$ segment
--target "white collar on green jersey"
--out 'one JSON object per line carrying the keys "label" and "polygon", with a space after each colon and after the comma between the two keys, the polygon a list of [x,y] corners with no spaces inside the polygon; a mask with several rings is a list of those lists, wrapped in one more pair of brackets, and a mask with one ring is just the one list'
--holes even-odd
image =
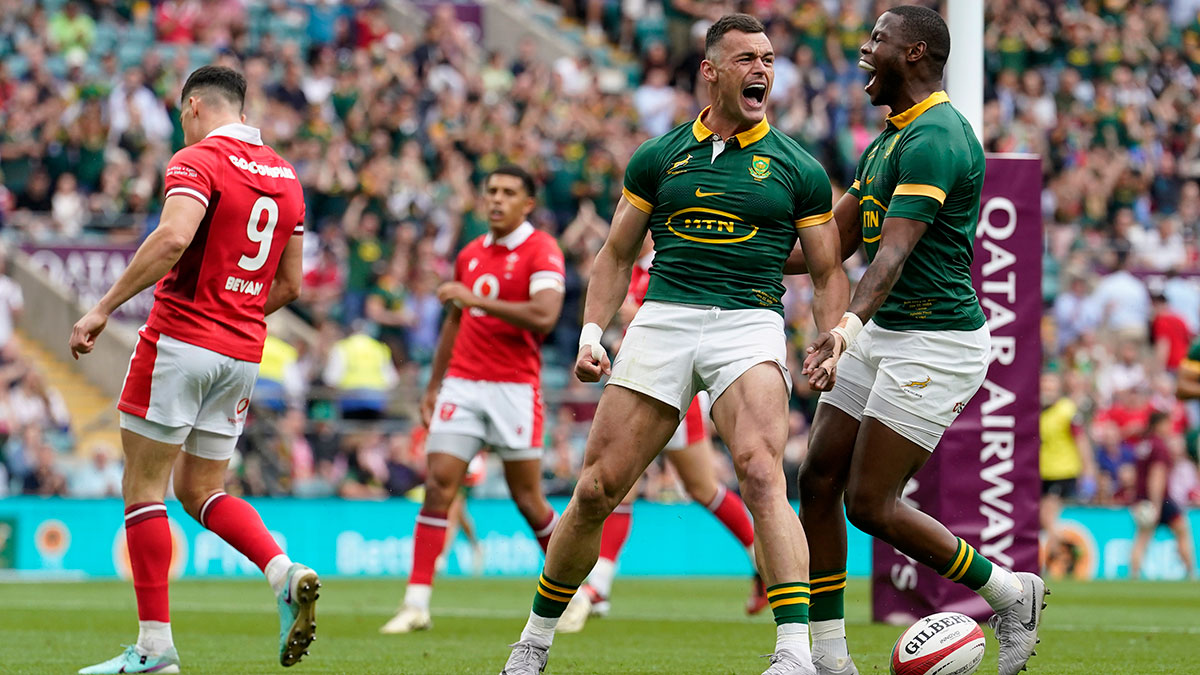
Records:
{"label": "white collar on green jersey", "polygon": [[534,232],[534,228],[531,223],[525,221],[511,232],[499,238],[495,238],[491,232],[488,232],[484,241],[484,246],[500,245],[504,246],[510,250],[517,248],[527,240]]}
{"label": "white collar on green jersey", "polygon": [[[765,117],[759,123],[750,129],[734,136],[737,140],[739,147],[744,148],[764,138],[770,130],[770,126]],[[702,142],[710,139],[716,134],[705,125],[702,121],[712,106],[704,108],[693,123],[692,130],[697,141]]]}
{"label": "white collar on green jersey", "polygon": [[895,115],[890,116],[886,119],[898,129],[902,129],[906,126],[914,121],[925,112],[937,104],[949,102],[949,98],[945,91],[936,91],[922,101],[913,106],[907,110]]}

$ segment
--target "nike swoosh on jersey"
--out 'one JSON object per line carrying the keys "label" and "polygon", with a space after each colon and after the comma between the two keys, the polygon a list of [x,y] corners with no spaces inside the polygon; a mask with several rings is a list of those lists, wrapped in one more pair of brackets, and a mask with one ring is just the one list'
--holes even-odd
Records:
{"label": "nike swoosh on jersey", "polygon": [[873,176],[866,178],[865,184],[869,185],[873,181],[875,177]]}
{"label": "nike swoosh on jersey", "polygon": [[697,188],[695,194],[696,197],[700,198],[714,196],[723,195],[723,192],[702,192],[700,188]]}

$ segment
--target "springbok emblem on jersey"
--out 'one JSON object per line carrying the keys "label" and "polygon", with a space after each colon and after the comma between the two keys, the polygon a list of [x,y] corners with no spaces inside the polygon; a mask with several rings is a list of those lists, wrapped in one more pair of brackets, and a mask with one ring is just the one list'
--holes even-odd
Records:
{"label": "springbok emblem on jersey", "polygon": [[677,173],[682,173],[681,169],[686,166],[692,157],[689,153],[685,158],[676,162],[668,169],[667,174],[670,175],[674,175]]}
{"label": "springbok emblem on jersey", "polygon": [[770,158],[759,156],[753,156],[749,172],[752,177],[759,182],[770,176]]}

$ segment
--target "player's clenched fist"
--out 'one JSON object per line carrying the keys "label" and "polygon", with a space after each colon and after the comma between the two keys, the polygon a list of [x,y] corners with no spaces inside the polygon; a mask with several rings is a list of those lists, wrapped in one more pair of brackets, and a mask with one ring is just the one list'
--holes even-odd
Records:
{"label": "player's clenched fist", "polygon": [[602,375],[611,375],[611,361],[601,345],[583,345],[579,352],[575,368],[576,377],[583,382],[598,382]]}
{"label": "player's clenched fist", "polygon": [[77,360],[80,354],[90,353],[94,347],[95,340],[106,327],[108,316],[96,309],[92,309],[79,320],[73,327],[69,343],[73,358]]}

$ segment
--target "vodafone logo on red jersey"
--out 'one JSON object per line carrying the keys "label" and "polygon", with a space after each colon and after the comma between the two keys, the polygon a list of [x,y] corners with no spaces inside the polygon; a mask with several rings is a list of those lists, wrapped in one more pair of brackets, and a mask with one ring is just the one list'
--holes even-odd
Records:
{"label": "vodafone logo on red jersey", "polygon": [[231,154],[227,157],[235,167],[255,175],[274,178],[286,178],[295,180],[296,176],[290,168],[285,166],[272,166],[262,165]]}

